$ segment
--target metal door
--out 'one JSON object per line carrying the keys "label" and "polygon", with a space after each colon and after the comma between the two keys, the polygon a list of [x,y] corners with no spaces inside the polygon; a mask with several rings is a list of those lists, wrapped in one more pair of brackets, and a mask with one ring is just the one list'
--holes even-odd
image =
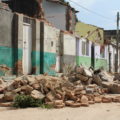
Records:
{"label": "metal door", "polygon": [[23,74],[31,74],[31,67],[32,67],[31,63],[31,59],[32,45],[32,35],[31,28],[30,24],[23,24]]}

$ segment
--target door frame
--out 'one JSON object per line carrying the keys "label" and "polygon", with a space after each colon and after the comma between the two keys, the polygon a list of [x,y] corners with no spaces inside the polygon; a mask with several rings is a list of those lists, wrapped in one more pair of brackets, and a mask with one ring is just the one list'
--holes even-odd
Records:
{"label": "door frame", "polygon": [[[23,25],[23,33],[24,31],[24,26],[28,26],[30,28],[29,31],[30,29],[30,34],[28,33],[30,36],[29,38],[28,36],[28,42],[26,39],[24,42],[24,32],[23,35],[23,60],[22,58],[23,64],[22,63],[23,69],[23,74],[27,75],[32,73],[32,55],[31,57],[32,53],[32,27],[31,24],[27,23],[24,22]],[[26,51],[27,53],[28,55],[29,53],[28,57],[30,54],[30,60],[29,57],[26,61]],[[30,50],[31,52],[29,52],[29,48],[30,46]],[[28,44],[25,43],[29,42],[28,43]],[[29,46],[25,46],[26,45],[27,45]],[[25,50],[27,49],[28,51]],[[24,47],[28,47],[26,48]],[[26,64],[27,62],[27,66]]]}

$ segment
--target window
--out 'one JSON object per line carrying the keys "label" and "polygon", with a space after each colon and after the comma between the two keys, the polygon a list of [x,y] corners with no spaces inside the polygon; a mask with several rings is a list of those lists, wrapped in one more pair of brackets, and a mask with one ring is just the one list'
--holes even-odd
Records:
{"label": "window", "polygon": [[82,55],[86,55],[86,42],[84,41],[82,41]]}
{"label": "window", "polygon": [[82,55],[89,56],[89,41],[88,40],[86,41],[82,41]]}
{"label": "window", "polygon": [[51,42],[51,47],[53,47],[53,43],[54,44],[52,40]]}
{"label": "window", "polygon": [[101,46],[100,50],[100,54],[101,58],[105,58],[105,47],[103,46]]}
{"label": "window", "polygon": [[87,39],[86,46],[86,55],[89,56],[89,41]]}

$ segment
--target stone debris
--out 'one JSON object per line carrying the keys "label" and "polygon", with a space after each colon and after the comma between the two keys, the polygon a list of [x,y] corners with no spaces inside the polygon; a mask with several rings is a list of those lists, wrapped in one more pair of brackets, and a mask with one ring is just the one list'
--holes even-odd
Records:
{"label": "stone debris", "polygon": [[81,105],[84,106],[89,106],[89,101],[87,96],[83,95],[81,98]]}
{"label": "stone debris", "polygon": [[13,102],[16,95],[29,95],[35,99],[44,99],[45,103],[45,104],[52,105],[56,108],[62,108],[66,106],[71,107],[78,107],[83,106],[87,107],[92,104],[99,103],[103,103],[120,102],[120,95],[109,95],[112,93],[119,94],[120,92],[120,87],[119,80],[115,80],[113,75],[110,74],[105,71],[101,70],[93,71],[90,69],[85,68],[81,67],[76,67],[74,71],[73,71],[69,74],[65,76],[63,75],[60,77],[55,77],[47,75],[27,75],[19,77],[14,79],[10,82],[9,83],[5,81],[4,81],[1,76],[0,83],[0,106],[8,106],[12,105],[12,101]]}
{"label": "stone debris", "polygon": [[37,90],[33,90],[31,93],[31,96],[35,99],[43,99],[45,97],[41,92]]}

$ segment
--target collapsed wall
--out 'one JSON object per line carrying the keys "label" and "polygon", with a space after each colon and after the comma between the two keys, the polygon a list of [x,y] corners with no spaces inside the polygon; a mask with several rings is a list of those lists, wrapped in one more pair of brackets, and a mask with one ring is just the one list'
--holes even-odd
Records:
{"label": "collapsed wall", "polygon": [[23,13],[21,14],[27,15],[31,17],[39,18],[43,18],[44,16],[42,5],[42,0],[11,0],[9,1],[2,1],[5,3],[9,5],[10,9],[14,12]]}
{"label": "collapsed wall", "polygon": [[[26,97],[27,96],[31,97],[36,100],[43,100],[43,104],[45,105],[49,105],[56,108],[62,108],[66,106],[71,107],[77,107],[84,106],[86,107],[92,104],[99,103],[110,103],[115,102],[119,103],[120,101],[120,94],[119,96],[120,90],[120,85],[118,80],[119,79],[115,80],[113,75],[111,75],[105,71],[100,71],[102,70],[93,71],[82,67],[78,67],[67,76],[62,75],[61,77],[56,77],[45,75],[26,75],[12,79],[12,81],[7,82],[5,81],[5,77],[1,77],[0,80],[0,106],[8,107],[9,106],[11,107],[15,101],[17,95]],[[29,108],[30,106],[25,105]],[[115,96],[114,94],[110,93],[115,93]],[[24,99],[25,98],[21,99],[24,100]]]}

